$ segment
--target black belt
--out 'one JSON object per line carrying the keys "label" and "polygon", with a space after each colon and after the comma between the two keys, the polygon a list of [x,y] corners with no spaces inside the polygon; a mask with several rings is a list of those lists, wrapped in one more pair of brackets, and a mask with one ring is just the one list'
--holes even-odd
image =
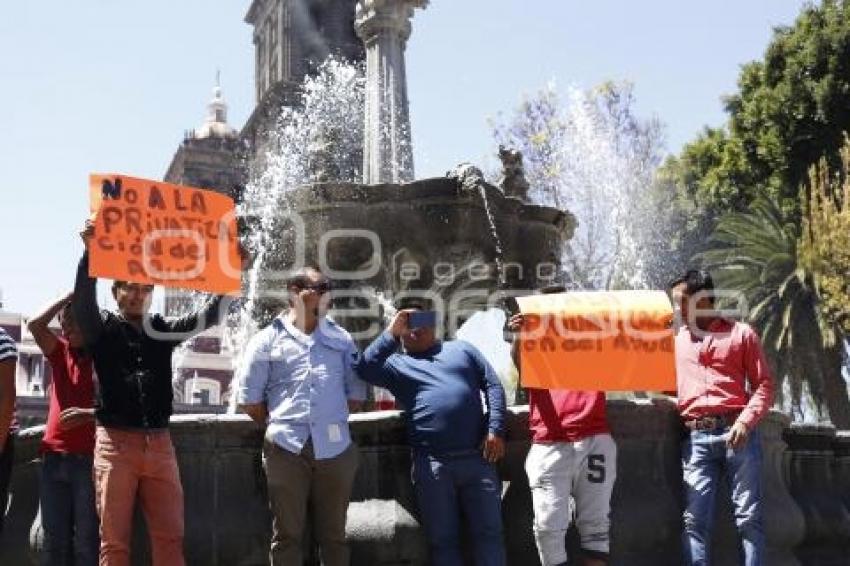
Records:
{"label": "black belt", "polygon": [[726,413],[728,414],[713,415],[701,417],[694,419],[684,420],[684,426],[691,430],[714,430],[728,426],[732,426],[738,418],[739,413]]}

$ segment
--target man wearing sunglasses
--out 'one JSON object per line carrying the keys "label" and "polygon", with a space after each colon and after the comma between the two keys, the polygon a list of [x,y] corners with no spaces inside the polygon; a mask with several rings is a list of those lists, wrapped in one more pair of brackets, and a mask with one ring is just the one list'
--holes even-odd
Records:
{"label": "man wearing sunglasses", "polygon": [[172,353],[179,344],[219,322],[222,312],[227,310],[220,296],[211,296],[198,311],[179,318],[167,319],[158,314],[149,314],[153,286],[120,281],[113,282],[112,294],[118,306],[118,312],[102,311],[97,306],[96,279],[90,277],[88,248],[95,235],[93,223],[88,222],[80,235],[87,248],[79,262],[74,291],[73,310],[87,350],[92,356],[97,376],[95,411],[96,424],[94,466],[96,504],[100,520],[100,565],[124,566],[129,564],[133,512],[137,497],[143,510],[151,540],[153,566],[183,566],[184,509],[182,485],[168,426],[172,410]]}
{"label": "man wearing sunglasses", "polygon": [[330,282],[315,268],[306,268],[296,273],[287,284],[288,308],[249,342],[238,373],[238,401],[241,409],[260,425],[265,427],[263,459],[273,520],[270,559],[272,566],[302,566],[304,553],[302,547],[308,507],[312,515],[312,528],[324,566],[348,566],[349,552],[345,539],[346,515],[359,458],[356,446],[352,443],[348,426],[349,409],[358,410],[366,395],[366,385],[355,376],[351,363],[357,349],[350,335],[326,316],[329,304]]}

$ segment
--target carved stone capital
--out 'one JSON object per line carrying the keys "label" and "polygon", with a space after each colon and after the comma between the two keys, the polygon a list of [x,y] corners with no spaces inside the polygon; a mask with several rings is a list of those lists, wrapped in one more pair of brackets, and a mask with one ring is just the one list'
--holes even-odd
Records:
{"label": "carved stone capital", "polygon": [[411,19],[416,8],[423,8],[427,7],[429,0],[359,0],[356,6],[355,17],[355,31],[367,46],[370,43],[383,34],[391,33],[396,35],[405,42],[409,38],[411,31]]}

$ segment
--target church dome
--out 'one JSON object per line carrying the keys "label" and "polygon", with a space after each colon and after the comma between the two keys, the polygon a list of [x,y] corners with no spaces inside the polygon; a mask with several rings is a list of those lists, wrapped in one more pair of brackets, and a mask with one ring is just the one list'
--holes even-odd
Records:
{"label": "church dome", "polygon": [[222,95],[222,90],[220,86],[220,77],[217,72],[216,83],[213,89],[213,97],[207,105],[207,116],[202,126],[195,131],[195,138],[201,139],[214,137],[219,138],[234,138],[238,137],[238,133],[236,129],[230,126],[227,122],[227,105]]}

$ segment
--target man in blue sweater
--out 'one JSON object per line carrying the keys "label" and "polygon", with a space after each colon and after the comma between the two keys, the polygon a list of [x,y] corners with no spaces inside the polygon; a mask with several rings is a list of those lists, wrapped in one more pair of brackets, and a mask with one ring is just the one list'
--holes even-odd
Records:
{"label": "man in blue sweater", "polygon": [[[504,391],[492,367],[475,347],[463,341],[439,341],[432,326],[410,328],[409,318],[417,309],[400,310],[388,327],[355,361],[354,366],[361,379],[389,390],[405,410],[409,441],[413,450],[413,481],[422,520],[429,543],[432,564],[443,566],[462,566],[459,538],[461,510],[469,525],[477,566],[504,566],[506,561],[502,537],[501,504],[501,485],[494,464],[504,456],[504,422],[506,407]],[[482,408],[481,392],[486,394],[488,413]],[[398,352],[399,343],[403,346],[403,352]]]}

